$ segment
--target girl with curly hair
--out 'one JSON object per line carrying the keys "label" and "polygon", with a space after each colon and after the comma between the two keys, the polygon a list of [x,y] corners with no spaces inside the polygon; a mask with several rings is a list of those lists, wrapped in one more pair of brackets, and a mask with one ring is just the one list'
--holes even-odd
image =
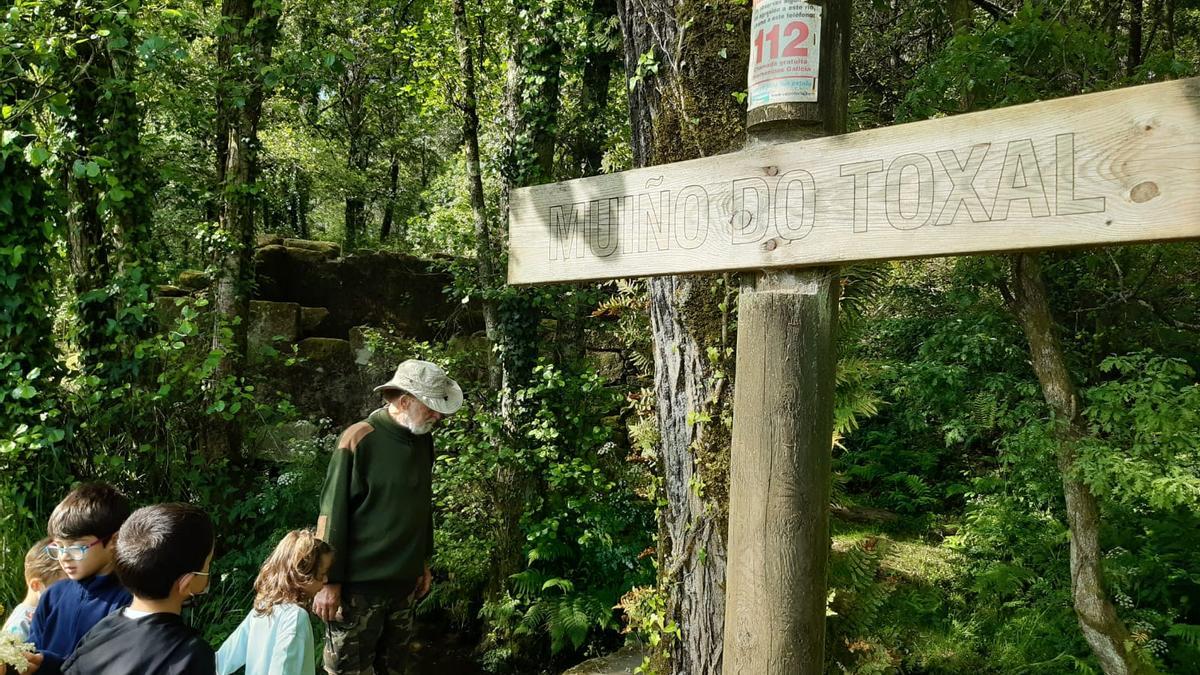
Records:
{"label": "girl with curly hair", "polygon": [[285,535],[262,566],[256,581],[254,607],[235,631],[223,644],[217,654],[217,673],[226,675],[244,666],[246,675],[316,675],[313,635],[309,615],[311,600],[325,585],[334,554],[329,544],[317,538],[311,530],[294,530]]}

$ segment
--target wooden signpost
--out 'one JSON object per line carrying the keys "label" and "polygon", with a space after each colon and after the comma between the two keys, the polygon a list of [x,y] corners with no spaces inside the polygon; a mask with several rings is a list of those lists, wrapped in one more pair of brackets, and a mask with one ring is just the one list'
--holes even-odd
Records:
{"label": "wooden signpost", "polygon": [[822,670],[828,529],[828,489],[835,359],[833,346],[838,292],[836,265],[848,262],[1200,238],[1200,79],[1174,81],[842,135],[844,130],[849,33],[849,0],[756,0],[755,11],[771,12],[756,27],[754,59],[792,55],[792,63],[752,63],[747,147],[737,153],[516,190],[511,196],[508,281],[513,285],[736,270],[745,271],[738,307],[737,371],[731,461],[724,672],[750,675],[813,674]]}
{"label": "wooden signpost", "polygon": [[1183,239],[1200,237],[1200,79],[1188,79],[1117,90],[762,148],[713,157],[516,190],[511,201],[509,283],[517,284],[816,265],[859,261]]}

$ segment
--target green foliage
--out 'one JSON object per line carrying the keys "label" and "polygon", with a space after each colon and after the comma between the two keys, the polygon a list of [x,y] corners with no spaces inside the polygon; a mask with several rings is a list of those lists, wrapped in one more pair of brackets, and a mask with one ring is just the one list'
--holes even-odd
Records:
{"label": "green foliage", "polygon": [[1098,496],[1128,506],[1147,504],[1152,508],[1169,511],[1177,508],[1200,514],[1200,387],[1195,372],[1183,359],[1159,357],[1148,351],[1107,358],[1100,365],[1100,370],[1114,378],[1087,390],[1085,414],[1094,433],[1081,445],[1078,466],[1081,477]]}
{"label": "green foliage", "polygon": [[626,616],[627,628],[644,646],[648,653],[643,662],[635,669],[635,673],[646,675],[658,675],[667,671],[672,643],[680,639],[681,630],[677,623],[667,615],[667,597],[660,589],[652,587],[635,587],[622,597],[620,605]]}
{"label": "green foliage", "polygon": [[[997,22],[981,32],[963,32],[953,37],[935,61],[920,71],[897,115],[898,121],[924,119],[935,115],[998,107],[1103,88],[1118,72],[1118,62],[1103,35],[1082,16],[1057,12],[1047,3],[1025,2],[1010,20]],[[1053,69],[1046,69],[1045,63],[1054,63]]]}

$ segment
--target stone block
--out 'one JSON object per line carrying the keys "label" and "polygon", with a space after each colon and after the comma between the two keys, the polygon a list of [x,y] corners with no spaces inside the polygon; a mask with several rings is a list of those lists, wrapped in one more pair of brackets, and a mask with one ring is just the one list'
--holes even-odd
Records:
{"label": "stone block", "polygon": [[354,358],[349,341],[335,338],[312,337],[301,340],[297,346],[298,355],[318,367],[328,366],[343,369],[353,369]]}
{"label": "stone block", "polygon": [[203,272],[195,270],[184,270],[179,273],[176,280],[176,285],[192,291],[203,290],[209,287],[211,281],[207,275]]}
{"label": "stone block", "polygon": [[168,297],[160,296],[155,298],[154,307],[156,316],[161,326],[168,329],[178,325],[182,314],[182,308],[178,305],[176,297]]}
{"label": "stone block", "polygon": [[320,426],[308,420],[297,420],[299,421],[264,426],[251,431],[249,441],[251,451],[257,456],[277,461],[285,461],[293,458],[297,446],[315,441],[320,433]]}
{"label": "stone block", "polygon": [[589,351],[586,356],[587,362],[609,383],[621,381],[625,373],[625,365],[623,355],[617,352],[609,351]]}
{"label": "stone block", "polygon": [[361,256],[326,260],[320,252],[285,246],[268,246],[255,251],[257,299],[297,303],[304,307],[326,307],[331,313],[311,335],[315,336],[345,338],[353,326],[365,324],[389,327],[406,337],[422,340],[433,340],[450,333],[468,333],[482,327],[481,314],[474,305],[465,306],[446,295],[445,289],[453,283],[452,275],[436,268],[432,263],[399,253],[383,251]]}
{"label": "stone block", "polygon": [[313,333],[330,313],[328,309],[323,307],[300,307],[300,320],[301,330],[303,334],[308,335]]}
{"label": "stone block", "polygon": [[339,257],[341,253],[341,249],[338,244],[331,242],[287,238],[282,240],[282,245],[286,247],[318,252],[326,259],[333,259]]}
{"label": "stone block", "polygon": [[[250,354],[255,355],[262,351],[263,347],[285,348],[299,338],[300,321],[299,323],[300,307],[299,303],[283,302],[272,302],[255,300],[250,302],[250,314],[247,326],[247,335]],[[276,338],[281,338],[283,345],[277,344]]]}
{"label": "stone block", "polygon": [[617,675],[630,674],[641,665],[647,654],[639,645],[628,645],[614,653],[587,661],[565,671],[562,675]]}
{"label": "stone block", "polygon": [[284,237],[282,235],[272,234],[261,234],[256,237],[256,247],[263,247],[273,245],[282,245],[284,241]]}
{"label": "stone block", "polygon": [[288,257],[297,262],[308,264],[314,264],[330,260],[330,256],[323,251],[307,248],[284,246]]}

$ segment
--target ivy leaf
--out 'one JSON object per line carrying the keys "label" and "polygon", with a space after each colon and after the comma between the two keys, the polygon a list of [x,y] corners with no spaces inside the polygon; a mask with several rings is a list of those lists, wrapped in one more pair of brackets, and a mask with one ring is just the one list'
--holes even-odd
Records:
{"label": "ivy leaf", "polygon": [[15,141],[19,137],[20,133],[14,129],[5,129],[0,132],[0,147],[6,146]]}
{"label": "ivy leaf", "polygon": [[27,150],[27,160],[34,166],[40,166],[49,158],[50,154],[48,150],[44,146],[38,145],[31,145]]}

